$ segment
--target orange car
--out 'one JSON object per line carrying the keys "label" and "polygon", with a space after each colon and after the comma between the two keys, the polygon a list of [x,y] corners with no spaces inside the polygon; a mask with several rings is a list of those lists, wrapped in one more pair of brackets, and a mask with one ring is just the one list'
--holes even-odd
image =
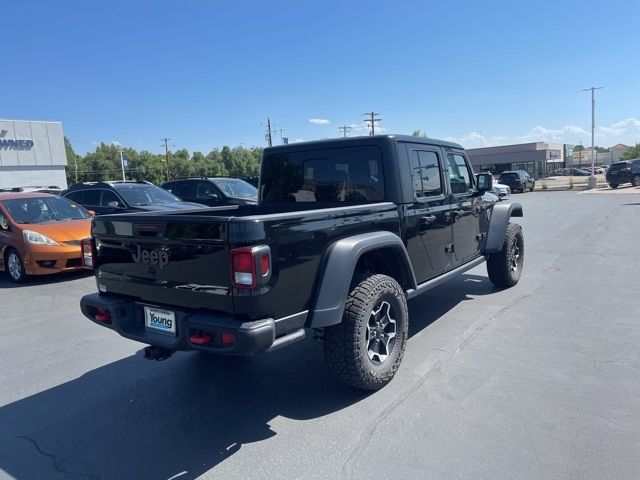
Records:
{"label": "orange car", "polygon": [[12,280],[19,282],[23,280],[29,275],[42,275],[82,269],[80,240],[90,236],[91,216],[89,211],[65,198],[43,193],[17,193],[0,193],[0,270],[7,272]]}

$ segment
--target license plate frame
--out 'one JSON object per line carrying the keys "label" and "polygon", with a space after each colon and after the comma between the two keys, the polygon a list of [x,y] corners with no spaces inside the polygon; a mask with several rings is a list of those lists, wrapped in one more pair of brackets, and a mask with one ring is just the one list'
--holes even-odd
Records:
{"label": "license plate frame", "polygon": [[152,306],[144,306],[145,330],[157,333],[161,333],[166,335],[175,337],[177,333],[176,322],[176,316],[175,312]]}

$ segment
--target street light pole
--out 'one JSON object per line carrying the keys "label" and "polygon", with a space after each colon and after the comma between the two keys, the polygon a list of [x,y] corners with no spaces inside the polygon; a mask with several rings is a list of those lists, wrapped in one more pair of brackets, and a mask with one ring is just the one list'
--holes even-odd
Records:
{"label": "street light pole", "polygon": [[123,182],[127,181],[126,180],[125,176],[125,172],[123,156],[123,151],[121,147],[119,150],[119,151],[121,163],[122,175]]}
{"label": "street light pole", "polygon": [[591,189],[597,188],[597,180],[595,174],[595,144],[594,140],[595,132],[595,90],[601,89],[604,87],[591,87],[583,90],[584,91],[591,91],[592,115],[591,138],[591,152],[592,168],[591,175],[588,182],[588,188]]}

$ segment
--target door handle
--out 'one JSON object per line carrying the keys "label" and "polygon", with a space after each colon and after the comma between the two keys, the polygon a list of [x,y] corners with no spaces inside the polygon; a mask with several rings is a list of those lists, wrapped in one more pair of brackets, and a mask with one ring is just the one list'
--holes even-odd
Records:
{"label": "door handle", "polygon": [[436,219],[436,216],[432,215],[426,215],[428,216],[421,217],[420,219],[419,226],[420,224],[420,229],[423,230],[427,229],[431,224],[433,224]]}

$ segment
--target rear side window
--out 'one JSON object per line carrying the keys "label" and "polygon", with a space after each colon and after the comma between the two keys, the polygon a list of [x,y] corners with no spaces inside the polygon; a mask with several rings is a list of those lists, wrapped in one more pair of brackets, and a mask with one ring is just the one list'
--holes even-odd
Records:
{"label": "rear side window", "polygon": [[261,202],[268,203],[311,202],[350,202],[357,203],[383,201],[384,197],[384,189],[381,154],[379,148],[372,146],[329,149],[324,150],[278,153],[266,156],[263,161],[261,173]]}
{"label": "rear side window", "polygon": [[452,194],[465,193],[471,189],[473,184],[471,173],[467,165],[463,156],[459,154],[447,153],[449,179],[451,186]]}
{"label": "rear side window", "polygon": [[432,196],[437,196],[442,194],[442,186],[438,156],[435,152],[420,150],[413,150],[410,155],[412,181],[414,191],[416,198],[422,198]]}
{"label": "rear side window", "polygon": [[503,173],[502,175],[501,173],[499,180],[508,180],[512,179],[517,178],[517,174],[515,173]]}

